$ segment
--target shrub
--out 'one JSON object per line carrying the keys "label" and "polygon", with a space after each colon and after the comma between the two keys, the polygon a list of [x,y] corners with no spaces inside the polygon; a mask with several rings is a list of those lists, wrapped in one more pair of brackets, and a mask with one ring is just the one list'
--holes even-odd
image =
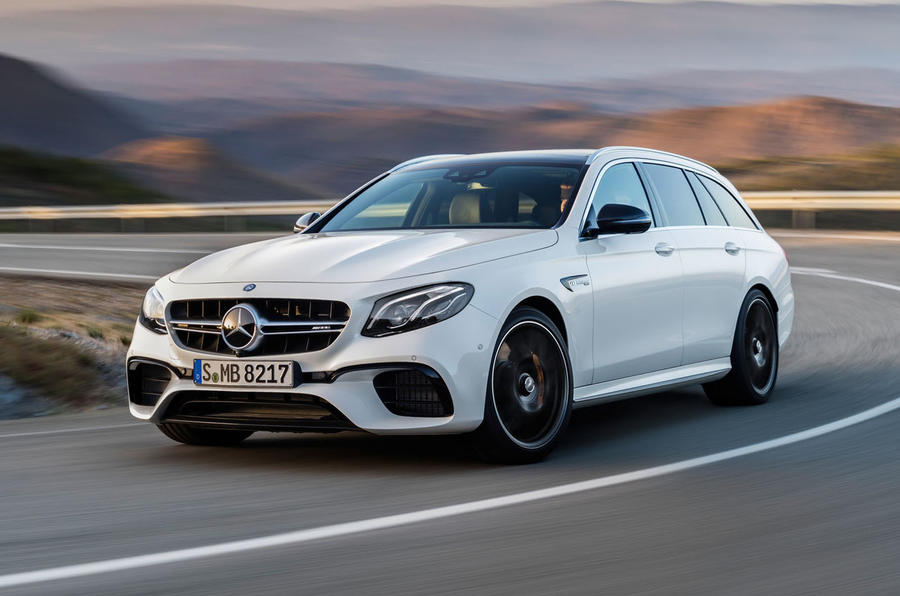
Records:
{"label": "shrub", "polygon": [[39,321],[43,318],[41,314],[34,310],[29,308],[25,308],[18,313],[17,318],[18,321],[24,324],[32,324]]}

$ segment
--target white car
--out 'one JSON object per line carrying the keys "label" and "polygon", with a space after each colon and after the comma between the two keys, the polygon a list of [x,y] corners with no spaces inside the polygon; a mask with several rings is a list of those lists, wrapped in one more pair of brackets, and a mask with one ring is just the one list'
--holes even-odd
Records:
{"label": "white car", "polygon": [[542,459],[558,441],[574,408],[699,383],[716,404],[758,404],[767,401],[776,383],[780,348],[791,333],[794,305],[789,266],[782,248],[766,233],[732,185],[711,167],[684,157],[649,149],[613,147],[598,150],[561,150],[430,156],[407,161],[363,186],[326,213],[301,216],[293,235],[236,247],[206,257],[157,281],[146,297],[127,357],[130,408],[133,416],[154,423],[170,438],[187,444],[236,444],[255,431],[334,432],[353,429],[379,434],[470,433],[481,455],[495,461],[524,462]]}

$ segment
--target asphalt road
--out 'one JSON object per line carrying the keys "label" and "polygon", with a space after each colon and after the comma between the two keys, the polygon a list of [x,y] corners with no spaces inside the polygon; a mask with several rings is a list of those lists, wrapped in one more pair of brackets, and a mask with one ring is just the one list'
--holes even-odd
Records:
{"label": "asphalt road", "polygon": [[0,274],[31,275],[88,279],[130,281],[149,284],[161,276],[214,251],[236,245],[272,237],[271,234],[0,234]]}
{"label": "asphalt road", "polygon": [[[496,467],[477,462],[452,438],[379,438],[351,433],[327,436],[256,435],[239,448],[220,449],[177,446],[148,425],[130,425],[125,410],[0,423],[0,585],[8,574],[163,552],[411,512],[641,470],[770,440],[845,418],[900,397],[900,287],[900,258],[898,236],[876,239],[781,236],[793,267],[818,268],[886,284],[882,287],[810,274],[793,276],[798,306],[794,335],[783,353],[777,392],[767,406],[749,408],[716,408],[696,388],[576,411],[564,442],[545,463],[523,467]],[[725,461],[581,492],[428,521],[255,550],[239,549],[220,555],[7,588],[10,594],[470,594],[601,594],[711,593],[746,594],[900,594],[900,409],[847,428]],[[79,263],[77,255],[34,248],[11,253],[39,268],[56,258],[60,269]],[[145,254],[121,271],[155,274],[179,264]],[[101,251],[90,255],[98,268],[116,260]],[[193,238],[192,250],[211,249],[211,239]],[[77,239],[86,246],[104,247],[96,237]],[[30,236],[15,241],[39,243]]]}

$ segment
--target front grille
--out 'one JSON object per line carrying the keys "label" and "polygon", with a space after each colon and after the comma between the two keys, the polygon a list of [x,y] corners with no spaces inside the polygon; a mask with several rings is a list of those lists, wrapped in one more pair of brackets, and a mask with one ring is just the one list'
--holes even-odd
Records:
{"label": "front grille", "polygon": [[154,406],[157,402],[172,378],[172,373],[164,366],[148,362],[132,361],[127,368],[129,400],[136,405],[149,406]]}
{"label": "front grille", "polygon": [[169,308],[168,323],[173,338],[183,348],[196,351],[243,356],[247,353],[236,352],[227,346],[221,336],[222,319],[229,309],[239,304],[251,304],[263,319],[259,322],[262,342],[250,353],[254,356],[311,352],[326,348],[337,339],[349,319],[350,309],[345,303],[337,301],[300,299],[203,299],[174,301]]}
{"label": "front grille", "polygon": [[176,422],[211,426],[240,428],[257,430],[334,432],[356,428],[339,411],[322,399],[311,395],[287,393],[240,391],[207,391],[189,390],[176,393],[167,406],[163,418],[167,422]]}
{"label": "front grille", "polygon": [[444,417],[453,414],[452,401],[446,386],[437,374],[432,370],[423,368],[410,370],[394,370],[381,373],[374,378],[374,387],[380,399],[388,410],[397,415],[423,417]]}

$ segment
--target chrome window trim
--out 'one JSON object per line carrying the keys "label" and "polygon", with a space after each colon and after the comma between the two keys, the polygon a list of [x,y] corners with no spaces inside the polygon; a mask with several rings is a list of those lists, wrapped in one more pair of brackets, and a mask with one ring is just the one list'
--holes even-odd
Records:
{"label": "chrome window trim", "polygon": [[[637,153],[647,153],[684,160],[698,166],[707,172],[712,172],[720,176],[719,172],[707,164],[695,159],[681,155],[656,149],[652,149],[630,146],[609,146],[597,150],[588,158],[587,163],[591,164],[597,159],[607,152],[621,151]],[[630,158],[633,160],[652,161],[653,157],[645,159],[641,158]],[[673,165],[668,163],[665,165]],[[679,165],[677,167],[684,167]]]}
{"label": "chrome window trim", "polygon": [[[603,176],[610,167],[623,163],[642,163],[654,164],[674,167],[713,179],[720,183],[733,197],[740,202],[757,227],[756,229],[744,228],[733,226],[680,226],[658,225],[655,216],[652,230],[670,230],[690,228],[718,228],[763,233],[763,228],[753,212],[730,182],[716,170],[698,161],[675,154],[659,151],[653,152],[668,155],[704,166],[705,170],[699,168],[687,166],[660,158],[642,157],[635,155],[613,159],[603,166],[593,183],[584,208],[578,230],[578,240],[593,239],[599,237],[610,236],[609,234],[591,237],[584,236],[584,231],[594,194]],[[592,163],[602,152],[612,149],[625,149],[617,147],[600,149],[590,158],[588,163]],[[655,200],[662,200],[658,197],[652,196],[648,192],[648,199],[653,205]]]}

